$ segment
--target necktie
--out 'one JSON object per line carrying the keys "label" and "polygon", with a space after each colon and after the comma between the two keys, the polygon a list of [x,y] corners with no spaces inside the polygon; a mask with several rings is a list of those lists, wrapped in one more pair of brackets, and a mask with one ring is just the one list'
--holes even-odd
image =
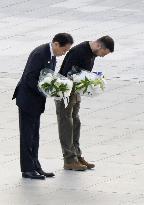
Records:
{"label": "necktie", "polygon": [[55,70],[56,61],[56,57],[54,56],[52,56],[51,63],[52,64],[51,69],[54,70]]}

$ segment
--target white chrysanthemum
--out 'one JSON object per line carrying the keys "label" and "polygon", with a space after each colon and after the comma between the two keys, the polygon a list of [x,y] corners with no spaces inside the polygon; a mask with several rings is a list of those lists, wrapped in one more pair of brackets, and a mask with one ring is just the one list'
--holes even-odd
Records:
{"label": "white chrysanthemum", "polygon": [[[70,80],[64,77],[54,73],[48,73],[45,77],[44,75],[42,79],[41,77],[41,81],[39,81],[39,84],[38,84],[41,91],[42,92],[47,96],[56,97],[57,100],[59,100],[63,98],[64,97],[69,97],[73,86],[73,82]],[[45,84],[47,83],[49,84],[48,86],[43,86],[41,85]],[[64,87],[62,86],[62,89],[60,89],[61,87],[61,85],[65,85]],[[51,88],[49,91],[48,87],[49,87],[50,84],[50,88]],[[63,92],[65,89],[66,87],[66,91],[64,92]],[[53,85],[54,82],[54,87]],[[57,97],[58,96],[60,97]]]}
{"label": "white chrysanthemum", "polygon": [[48,76],[43,79],[43,83],[47,83],[50,84],[53,79],[51,76]]}
{"label": "white chrysanthemum", "polygon": [[95,89],[95,85],[93,84],[91,84],[91,89],[95,90],[93,89]]}
{"label": "white chrysanthemum", "polygon": [[57,78],[54,84],[58,87],[62,84],[62,82],[60,78]]}
{"label": "white chrysanthemum", "polygon": [[60,97],[63,98],[63,94],[62,91],[60,91],[56,94]]}
{"label": "white chrysanthemum", "polygon": [[71,90],[69,90],[65,92],[64,95],[65,97],[69,97],[71,93]]}
{"label": "white chrysanthemum", "polygon": [[87,91],[88,93],[92,93],[93,91],[92,86],[88,86]]}
{"label": "white chrysanthemum", "polygon": [[73,82],[70,80],[65,80],[65,84],[67,85],[68,89],[72,89],[73,85]]}
{"label": "white chrysanthemum", "polygon": [[102,80],[105,86],[107,83],[106,81],[103,77]]}
{"label": "white chrysanthemum", "polygon": [[47,75],[45,76],[53,78],[53,75],[51,73],[47,73]]}
{"label": "white chrysanthemum", "polygon": [[73,76],[73,81],[77,83],[81,82],[80,81],[85,79],[85,76],[80,74],[79,75],[75,74]]}
{"label": "white chrysanthemum", "polygon": [[96,77],[92,72],[91,75],[89,77],[90,80],[95,80],[96,78]]}
{"label": "white chrysanthemum", "polygon": [[96,77],[93,73],[89,73],[89,72],[84,71],[79,74],[74,74],[73,77],[73,81],[75,82],[79,82],[83,80],[85,80],[85,78],[89,79],[91,82],[91,80],[95,80],[96,78]]}
{"label": "white chrysanthemum", "polygon": [[41,87],[44,83],[45,82],[41,81],[39,83],[39,87]]}

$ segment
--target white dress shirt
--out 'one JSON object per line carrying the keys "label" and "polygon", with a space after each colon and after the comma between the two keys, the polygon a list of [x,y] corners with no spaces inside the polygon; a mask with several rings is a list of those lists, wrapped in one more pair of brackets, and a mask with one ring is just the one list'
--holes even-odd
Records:
{"label": "white dress shirt", "polygon": [[53,55],[54,56],[53,50],[52,47],[52,43],[49,43],[50,47],[51,56],[51,60]]}

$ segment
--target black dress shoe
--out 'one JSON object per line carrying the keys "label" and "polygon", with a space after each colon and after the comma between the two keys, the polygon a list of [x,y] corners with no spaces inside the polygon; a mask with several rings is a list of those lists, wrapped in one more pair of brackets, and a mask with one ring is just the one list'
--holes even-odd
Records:
{"label": "black dress shoe", "polygon": [[37,179],[44,180],[45,178],[45,176],[44,175],[40,175],[38,174],[34,171],[32,172],[22,172],[22,177],[24,178]]}
{"label": "black dress shoe", "polygon": [[49,173],[45,172],[41,169],[37,169],[36,171],[41,175],[45,176],[46,177],[54,177],[56,175],[53,173]]}

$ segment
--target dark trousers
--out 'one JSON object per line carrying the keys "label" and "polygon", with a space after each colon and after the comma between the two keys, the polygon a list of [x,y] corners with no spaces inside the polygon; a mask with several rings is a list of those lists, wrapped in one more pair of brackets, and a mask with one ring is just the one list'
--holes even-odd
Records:
{"label": "dark trousers", "polygon": [[24,172],[33,171],[38,169],[41,168],[40,164],[38,160],[39,139],[39,134],[40,120],[40,116],[35,116],[37,117],[32,116],[20,109],[19,110],[19,121],[20,139],[20,159],[21,171]]}
{"label": "dark trousers", "polygon": [[79,145],[80,134],[80,130],[81,124],[79,116],[80,102],[76,95],[71,95],[69,101],[68,105],[65,109],[65,105],[63,100],[59,101],[55,101],[56,107],[56,111],[58,124],[59,136],[60,141],[62,149],[64,160],[66,163],[70,163],[74,161],[77,161],[79,156],[81,156],[80,143]]}

